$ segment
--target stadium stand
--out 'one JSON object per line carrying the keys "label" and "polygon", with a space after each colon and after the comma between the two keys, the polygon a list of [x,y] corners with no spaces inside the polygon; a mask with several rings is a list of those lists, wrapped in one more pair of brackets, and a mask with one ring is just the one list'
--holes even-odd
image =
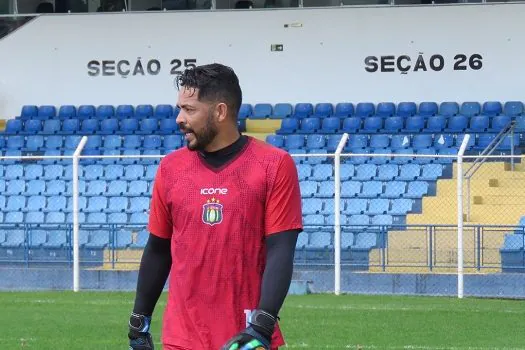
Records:
{"label": "stadium stand", "polygon": [[[327,262],[332,260],[334,212],[333,158],[329,157],[312,157],[307,155],[334,152],[343,132],[352,134],[343,151],[361,155],[357,157],[343,157],[341,169],[341,211],[343,260],[358,264],[367,269],[370,256],[375,248],[405,244],[410,238],[403,226],[409,224],[447,223],[454,218],[454,209],[443,200],[453,195],[455,166],[452,158],[439,158],[432,155],[455,155],[466,131],[473,134],[466,153],[479,154],[504,130],[514,124],[514,134],[505,135],[496,154],[519,154],[525,120],[523,104],[517,101],[501,102],[489,101],[482,104],[477,102],[433,102],[369,103],[279,103],[242,104],[239,115],[239,129],[295,155],[301,188],[305,229],[297,244],[296,262]],[[0,135],[0,155],[72,155],[83,134],[90,136],[82,155],[164,155],[185,145],[175,120],[178,109],[167,105],[141,105],[23,106],[20,115],[7,121],[5,129]],[[31,250],[31,259],[70,261],[72,197],[72,168],[70,159],[46,159],[33,161],[3,160],[0,165],[0,260],[26,261]],[[144,247],[147,237],[146,226],[153,181],[160,158],[141,159],[92,158],[82,160],[79,172],[81,243],[82,261],[98,264],[111,253],[122,257],[136,256],[136,249]],[[503,263],[523,265],[523,233],[502,236],[501,255]],[[370,157],[374,154],[426,154],[428,158],[402,157]],[[515,221],[517,213],[513,212],[503,220]],[[424,209],[432,206],[451,209],[436,211]],[[490,166],[502,168],[500,163]]]}

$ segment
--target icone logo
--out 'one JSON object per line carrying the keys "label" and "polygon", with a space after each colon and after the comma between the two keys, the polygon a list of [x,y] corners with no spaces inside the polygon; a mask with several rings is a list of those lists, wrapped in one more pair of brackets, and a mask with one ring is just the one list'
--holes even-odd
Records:
{"label": "icone logo", "polygon": [[203,195],[210,195],[219,194],[226,195],[228,191],[228,189],[226,188],[203,188],[205,189],[201,189],[200,193]]}

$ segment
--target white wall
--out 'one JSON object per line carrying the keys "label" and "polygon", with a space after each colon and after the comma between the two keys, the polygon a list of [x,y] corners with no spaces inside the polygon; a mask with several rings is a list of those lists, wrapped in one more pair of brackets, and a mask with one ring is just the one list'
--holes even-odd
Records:
{"label": "white wall", "polygon": [[[502,4],[500,5],[313,9],[260,11],[100,14],[43,16],[0,41],[0,116],[11,117],[18,114],[22,104],[108,104],[175,103],[176,97],[170,63],[174,59],[196,59],[198,64],[216,61],[231,65],[239,74],[246,103],[268,102],[367,101],[411,101],[522,100],[524,96],[525,4]],[[378,72],[366,72],[364,60],[367,56],[408,55],[414,64],[420,52],[429,67],[428,59],[434,54],[442,55],[446,66],[440,71]],[[87,65],[91,60],[128,60],[134,64],[139,57],[144,64],[151,59],[156,59],[162,64],[158,75],[114,76],[89,76]],[[453,70],[455,54],[482,55],[482,69]],[[270,44],[284,44],[284,52],[270,52]],[[284,27],[292,23],[300,23],[301,27]]]}

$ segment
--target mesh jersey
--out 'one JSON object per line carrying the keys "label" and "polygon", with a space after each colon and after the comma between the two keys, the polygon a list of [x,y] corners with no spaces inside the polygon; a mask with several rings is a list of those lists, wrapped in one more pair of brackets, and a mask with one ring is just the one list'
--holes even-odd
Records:
{"label": "mesh jersey", "polygon": [[[162,343],[198,350],[208,349],[217,350],[232,336],[246,327],[247,316],[258,304],[266,256],[264,240],[265,236],[282,231],[302,228],[301,198],[296,167],[290,155],[284,151],[250,137],[248,142],[235,158],[219,168],[213,168],[207,165],[197,153],[184,148],[171,153],[162,160],[156,175],[152,197],[148,229],[151,233],[163,238],[171,238],[172,267],[170,271],[168,303],[164,314]],[[284,340],[278,325],[272,339],[272,347],[284,345]]]}

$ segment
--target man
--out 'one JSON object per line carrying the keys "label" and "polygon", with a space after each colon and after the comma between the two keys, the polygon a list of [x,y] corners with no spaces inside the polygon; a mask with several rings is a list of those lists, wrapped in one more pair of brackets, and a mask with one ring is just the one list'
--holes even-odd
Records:
{"label": "man", "polygon": [[256,139],[239,134],[237,123],[237,115],[241,105],[242,94],[238,79],[233,70],[220,64],[211,64],[187,70],[176,79],[179,89],[177,122],[186,139],[187,146],[169,154],[160,163],[154,183],[148,228],[151,233],[144,251],[139,272],[135,304],[129,323],[130,349],[154,349],[150,334],[151,316],[169,274],[168,305],[164,313],[162,332],[163,348],[169,350],[221,350],[276,349],[285,343],[277,322],[279,311],[285,299],[291,280],[296,240],[302,229],[301,199],[296,167],[289,154]]}

